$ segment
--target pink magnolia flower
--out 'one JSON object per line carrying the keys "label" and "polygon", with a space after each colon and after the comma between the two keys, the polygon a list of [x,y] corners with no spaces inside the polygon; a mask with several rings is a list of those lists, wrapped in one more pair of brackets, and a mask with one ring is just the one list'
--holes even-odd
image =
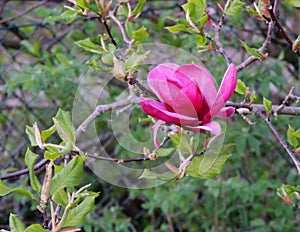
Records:
{"label": "pink magnolia flower", "polygon": [[[233,107],[224,107],[225,104],[233,94],[236,87],[237,79],[237,73],[236,68],[232,63],[228,68],[223,78],[220,88],[217,93],[213,78],[209,71],[202,66],[191,64],[186,64],[181,66],[171,63],[167,63],[159,65],[150,71],[147,77],[148,84],[160,101],[148,98],[140,97],[141,106],[146,113],[165,122],[177,125],[189,130],[193,130],[202,132],[207,131],[213,134],[218,134],[221,130],[219,123],[212,120],[213,116],[224,120],[235,112]],[[156,137],[157,125],[154,132]]]}

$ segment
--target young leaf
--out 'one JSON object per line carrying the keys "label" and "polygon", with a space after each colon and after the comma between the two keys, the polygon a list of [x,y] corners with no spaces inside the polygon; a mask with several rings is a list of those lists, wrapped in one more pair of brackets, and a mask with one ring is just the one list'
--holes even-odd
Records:
{"label": "young leaf", "polygon": [[227,154],[227,155],[224,154],[228,148],[226,145],[224,150],[222,147],[224,139],[224,134],[222,133],[217,135],[211,139],[208,145],[207,151],[203,155],[199,157],[195,157],[192,161],[192,163],[188,166],[187,173],[188,174],[194,177],[197,177],[202,179],[206,179],[211,178],[219,174],[222,170],[224,165],[227,160],[231,155]]}
{"label": "young leaf", "polygon": [[50,232],[50,230],[45,229],[39,224],[35,224],[31,225],[24,230],[24,232]]}
{"label": "young leaf", "polygon": [[126,75],[124,71],[123,67],[120,61],[120,60],[115,57],[113,57],[113,62],[114,64],[112,72],[113,76],[119,80],[124,81],[125,81]]}
{"label": "young leaf", "polygon": [[62,187],[60,190],[56,191],[52,198],[52,200],[58,204],[62,205],[62,206],[66,207],[68,203],[68,196],[66,192]]}
{"label": "young leaf", "polygon": [[289,125],[287,133],[288,144],[289,143],[295,150],[298,146],[298,142],[297,137],[294,136],[295,131],[294,128]]}
{"label": "young leaf", "polygon": [[227,0],[227,2],[225,8],[225,14],[229,16],[235,16],[239,14],[242,10],[243,6],[245,3],[239,0]]}
{"label": "young leaf", "polygon": [[238,78],[237,85],[235,91],[236,92],[239,94],[244,95],[246,92],[247,88],[244,82],[239,79]]}
{"label": "young leaf", "polygon": [[267,112],[272,112],[272,102],[264,97],[263,100],[263,104]]}
{"label": "young leaf", "polygon": [[133,32],[133,39],[136,41],[141,41],[148,40],[148,32],[147,34],[146,29],[144,26],[142,27],[136,31]]}
{"label": "young leaf", "polygon": [[56,21],[58,21],[64,24],[69,24],[73,22],[76,18],[79,13],[79,11],[73,10],[68,10],[64,11],[62,14],[55,16],[49,16],[49,19]]}
{"label": "young leaf", "polygon": [[53,119],[57,132],[62,140],[67,143],[69,143],[71,142],[74,146],[76,138],[75,135],[75,128],[73,124],[71,119],[70,112],[64,111],[60,109],[56,115]]}
{"label": "young leaf", "polygon": [[29,191],[20,187],[12,188],[11,188],[7,186],[0,180],[0,197],[3,196],[7,195],[8,194],[13,192],[29,198],[29,199],[36,200],[33,194]]}
{"label": "young leaf", "polygon": [[284,0],[284,2],[294,7],[300,7],[300,1],[298,0]]}
{"label": "young leaf", "polygon": [[156,157],[164,157],[169,156],[175,152],[173,151],[177,150],[174,148],[159,148],[156,153],[156,155],[155,153]]}
{"label": "young leaf", "polygon": [[34,166],[36,162],[37,158],[38,160],[38,155],[34,153],[28,148],[25,155],[25,165],[28,167],[29,171],[29,175],[31,187],[37,192],[40,193],[41,187],[41,185],[34,171]]}
{"label": "young leaf", "polygon": [[172,33],[178,33],[180,31],[186,31],[186,25],[182,24],[176,24],[176,25],[164,27]]}
{"label": "young leaf", "polygon": [[132,16],[130,17],[133,17],[140,13],[143,9],[147,1],[148,0],[139,0],[138,3],[135,8],[132,12]]}
{"label": "young leaf", "polygon": [[156,173],[152,172],[147,169],[144,169],[143,173],[142,174],[139,178],[140,179],[155,179],[163,181],[168,181],[173,179],[178,175],[175,173],[168,172],[166,173]]}
{"label": "young leaf", "polygon": [[246,49],[246,52],[250,55],[260,59],[263,57],[263,54],[258,51],[258,49],[254,48],[250,48],[245,42],[241,41],[242,46]]}
{"label": "young leaf", "polygon": [[83,170],[83,166],[84,156],[76,156],[59,172],[52,178],[51,187],[50,193],[52,194],[64,187],[71,188],[77,185],[78,185],[78,180],[81,178]]}
{"label": "young leaf", "polygon": [[41,138],[44,143],[56,130],[56,128],[54,124],[53,126],[52,126],[49,128],[41,132]]}
{"label": "young leaf", "polygon": [[171,134],[170,137],[173,144],[176,149],[177,149],[181,152],[185,154],[192,154],[192,149],[188,141],[185,137],[185,136],[178,134]]}
{"label": "young leaf", "polygon": [[206,6],[206,1],[202,0],[189,0],[187,4],[182,5],[182,7],[187,15],[188,15],[193,22],[198,22],[200,21],[202,17],[205,12]]}
{"label": "young leaf", "polygon": [[124,65],[126,72],[134,72],[138,70],[140,66],[141,65],[142,65],[145,59],[149,56],[150,52],[149,50],[142,55],[135,54],[135,53],[127,59],[125,61]]}
{"label": "young leaf", "polygon": [[31,146],[38,146],[38,144],[36,140],[34,127],[28,126],[27,124],[25,131],[30,141]]}
{"label": "young leaf", "polygon": [[103,54],[104,51],[102,47],[94,43],[89,39],[91,38],[86,38],[86,39],[75,42],[75,44],[87,51],[92,52],[90,53]]}
{"label": "young leaf", "polygon": [[24,224],[23,223],[17,216],[17,215],[11,213],[9,219],[9,224],[11,232],[24,232],[25,228]]}
{"label": "young leaf", "polygon": [[95,199],[97,195],[95,196],[89,196],[84,199],[81,203],[70,211],[65,223],[64,224],[63,226],[66,227],[73,226],[77,226],[82,223],[83,223],[87,214],[93,210],[94,206]]}

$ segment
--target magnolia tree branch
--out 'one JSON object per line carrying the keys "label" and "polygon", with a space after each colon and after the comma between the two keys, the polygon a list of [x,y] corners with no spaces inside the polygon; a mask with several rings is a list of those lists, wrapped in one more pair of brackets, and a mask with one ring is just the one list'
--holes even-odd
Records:
{"label": "magnolia tree branch", "polygon": [[[233,107],[237,110],[238,109],[246,109],[241,113],[245,115],[250,114],[255,114],[255,112],[267,113],[264,105],[260,104],[240,103],[228,102],[224,105],[228,107],[230,106]],[[282,105],[275,105],[273,106],[272,107],[272,112],[270,112],[274,115],[292,115],[296,116],[300,115],[300,107],[294,107],[286,106],[282,107]]]}
{"label": "magnolia tree branch", "polygon": [[[258,50],[260,53],[264,54],[267,50],[268,46],[270,45],[272,36],[274,29],[274,24],[272,21],[268,23],[268,30],[267,35],[263,44]],[[237,71],[240,71],[244,69],[255,61],[258,60],[259,60],[259,58],[254,56],[251,56],[237,66]]]}
{"label": "magnolia tree branch", "polygon": [[296,157],[295,158],[295,154],[289,149],[287,144],[286,143],[282,138],[279,133],[273,125],[269,120],[267,116],[261,112],[259,111],[255,112],[255,116],[256,115],[264,120],[264,121],[268,126],[272,132],[278,140],[279,141],[281,145],[285,150],[288,154],[292,160],[297,169],[298,173],[299,176],[300,174],[300,164]]}
{"label": "magnolia tree branch", "polygon": [[[281,25],[276,16],[273,9],[272,5],[271,4],[268,8],[269,14],[270,12],[271,19],[275,24],[278,29],[279,29],[279,31],[288,43],[288,45],[289,43],[291,50],[293,46],[293,42],[287,34]],[[299,57],[300,57],[300,53],[299,49],[298,49],[294,51],[298,56]]]}
{"label": "magnolia tree branch", "polygon": [[112,104],[100,105],[96,106],[95,110],[91,113],[77,129],[76,132],[76,137],[78,137],[81,133],[85,131],[89,124],[93,122],[99,115],[103,113],[119,107],[127,106],[133,104],[139,103],[138,99],[131,96],[127,99],[118,101],[119,102],[110,103]]}

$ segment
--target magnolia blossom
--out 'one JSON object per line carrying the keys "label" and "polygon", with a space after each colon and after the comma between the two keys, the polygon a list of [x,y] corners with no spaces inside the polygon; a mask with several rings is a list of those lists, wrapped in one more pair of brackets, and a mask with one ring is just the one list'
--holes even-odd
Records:
{"label": "magnolia blossom", "polygon": [[230,107],[224,107],[225,104],[233,94],[236,87],[237,79],[237,73],[236,68],[232,63],[228,68],[223,78],[222,82],[218,91],[216,89],[213,78],[209,71],[202,66],[191,64],[186,64],[181,66],[171,63],[167,63],[159,65],[150,71],[147,77],[148,83],[151,89],[157,97],[159,101],[153,99],[140,97],[140,102],[143,109],[147,114],[159,119],[159,123],[165,122],[177,125],[189,130],[193,130],[202,132],[207,131],[213,134],[218,134],[221,130],[219,123],[212,120],[214,116],[223,120],[230,116],[234,113],[234,108]]}

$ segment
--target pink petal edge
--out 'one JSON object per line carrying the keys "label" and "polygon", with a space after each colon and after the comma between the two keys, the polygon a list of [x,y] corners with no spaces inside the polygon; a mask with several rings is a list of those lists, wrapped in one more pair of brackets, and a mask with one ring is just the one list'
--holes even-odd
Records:
{"label": "pink petal edge", "polygon": [[230,64],[226,72],[225,73],[215,100],[210,111],[212,116],[216,115],[230,98],[233,94],[236,87],[237,81],[237,72],[236,68],[234,64]]}
{"label": "pink petal edge", "polygon": [[220,133],[221,131],[221,127],[219,123],[215,121],[212,121],[210,122],[200,126],[185,126],[185,128],[190,129],[192,130],[201,132],[202,131],[208,131],[212,134],[215,135]]}

